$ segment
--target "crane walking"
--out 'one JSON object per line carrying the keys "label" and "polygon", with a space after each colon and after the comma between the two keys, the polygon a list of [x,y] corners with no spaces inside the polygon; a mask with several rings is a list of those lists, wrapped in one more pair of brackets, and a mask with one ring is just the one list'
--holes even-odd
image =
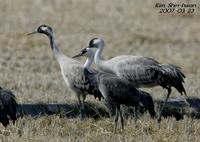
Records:
{"label": "crane walking", "polygon": [[[115,116],[115,130],[116,132],[118,118],[120,117],[122,130],[124,127],[124,122],[121,110],[120,109],[120,105],[123,104],[127,106],[133,106],[135,109],[134,113],[135,119],[135,123],[137,119],[137,110],[139,103],[143,103],[144,103],[144,104],[141,105],[147,106],[145,107],[149,109],[150,114],[152,114],[152,118],[155,115],[154,106],[153,100],[149,94],[145,92],[135,88],[132,84],[124,79],[121,79],[114,75],[108,73],[100,72],[102,73],[95,72],[97,73],[90,72],[92,63],[94,59],[94,55],[93,51],[89,48],[84,48],[86,49],[81,50],[81,52],[77,55],[73,57],[85,56],[87,57],[87,61],[84,65],[85,71],[89,72],[88,74],[90,74],[88,76],[91,82],[99,89],[105,100],[108,104],[114,106],[116,111]],[[150,101],[147,103],[145,103],[145,101]]]}
{"label": "crane walking", "polygon": [[80,107],[80,115],[81,119],[83,119],[85,114],[84,103],[87,94],[91,94],[94,95],[95,99],[97,97],[100,99],[102,96],[98,89],[95,89],[95,87],[89,81],[87,77],[87,75],[84,71],[84,69],[83,65],[79,62],[71,58],[64,55],[58,48],[55,42],[55,38],[54,35],[53,30],[50,26],[44,25],[40,25],[35,31],[28,34],[29,35],[38,33],[46,35],[49,39],[51,48],[54,56],[58,62],[60,66],[61,72],[65,82],[66,82],[67,86],[69,86],[75,93],[78,99]]}
{"label": "crane walking", "polygon": [[161,114],[164,107],[171,93],[171,88],[174,87],[181,95],[185,94],[186,96],[186,92],[185,89],[183,85],[185,76],[182,72],[178,66],[171,64],[161,64],[157,61],[152,58],[140,56],[124,55],[118,56],[113,58],[109,60],[103,60],[101,55],[104,48],[104,40],[100,38],[93,38],[89,43],[89,48],[97,48],[97,50],[94,57],[95,63],[99,69],[105,72],[117,75],[120,79],[121,78],[125,79],[132,83],[135,87],[147,87],[160,86],[167,90],[167,95],[163,106],[162,106],[158,115],[158,122],[162,121],[161,120]]}

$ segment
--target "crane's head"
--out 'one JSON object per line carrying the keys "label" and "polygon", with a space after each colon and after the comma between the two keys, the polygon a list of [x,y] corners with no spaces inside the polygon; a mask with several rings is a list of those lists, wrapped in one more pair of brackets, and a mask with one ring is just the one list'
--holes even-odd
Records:
{"label": "crane's head", "polygon": [[100,48],[104,46],[104,40],[100,38],[92,38],[94,39],[90,40],[89,44],[89,48]]}
{"label": "crane's head", "polygon": [[79,54],[76,55],[71,58],[76,58],[81,56],[85,56],[89,58],[94,58],[94,52],[91,50],[93,49],[91,49],[87,47],[87,48],[82,49]]}
{"label": "crane's head", "polygon": [[48,36],[54,33],[53,32],[53,31],[51,27],[46,25],[42,25],[40,26],[34,31],[30,33],[28,33],[28,35],[35,34],[35,33],[39,33],[44,34]]}

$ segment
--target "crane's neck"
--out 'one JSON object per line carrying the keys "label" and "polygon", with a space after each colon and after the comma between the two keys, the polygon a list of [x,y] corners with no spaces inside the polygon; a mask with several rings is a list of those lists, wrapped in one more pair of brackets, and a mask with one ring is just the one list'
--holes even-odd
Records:
{"label": "crane's neck", "polygon": [[97,48],[97,50],[95,54],[94,61],[95,59],[95,63],[98,67],[98,65],[101,65],[104,60],[102,58],[102,52],[104,48],[104,43],[100,44]]}
{"label": "crane's neck", "polygon": [[97,50],[95,54],[94,61],[95,59],[95,63],[97,66],[97,68],[105,72],[112,73],[113,73],[112,66],[111,64],[108,64],[106,60],[102,59],[101,55],[104,48],[104,43],[100,44],[97,48]]}
{"label": "crane's neck", "polygon": [[57,46],[55,42],[55,38],[54,34],[50,34],[52,35],[48,35],[48,37],[50,41],[50,45],[53,53],[56,58],[57,58],[57,57],[60,53],[60,51]]}
{"label": "crane's neck", "polygon": [[94,59],[94,55],[93,55],[89,57],[88,57],[84,65],[84,68],[88,69],[89,70],[90,70],[92,63]]}

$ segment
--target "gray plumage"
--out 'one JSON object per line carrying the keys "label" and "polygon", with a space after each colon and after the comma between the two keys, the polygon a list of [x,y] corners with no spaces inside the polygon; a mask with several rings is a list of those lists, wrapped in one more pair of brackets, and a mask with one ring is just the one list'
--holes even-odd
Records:
{"label": "gray plumage", "polygon": [[8,127],[6,126],[9,125],[9,119],[13,121],[13,125],[17,119],[16,115],[17,111],[17,103],[14,95],[11,91],[7,90],[4,90],[4,89],[0,87],[0,121],[4,127]]}
{"label": "gray plumage", "polygon": [[118,117],[120,116],[122,129],[124,125],[123,118],[120,108],[120,105],[123,104],[127,106],[131,106],[135,107],[135,119],[137,119],[137,108],[139,104],[141,99],[143,100],[142,103],[146,106],[144,97],[147,100],[151,100],[152,104],[149,103],[147,107],[149,107],[149,109],[154,109],[150,111],[152,115],[155,115],[154,106],[152,99],[149,99],[150,95],[147,93],[135,88],[131,83],[123,79],[121,79],[114,75],[107,73],[99,73],[97,72],[95,73],[87,71],[92,69],[90,67],[94,58],[94,54],[92,50],[89,48],[85,48],[87,49],[82,50],[82,54],[78,54],[81,56],[87,56],[88,60],[90,60],[89,64],[85,65],[85,71],[88,72],[88,77],[91,82],[99,89],[102,95],[108,104],[114,107],[116,111],[115,122],[115,130],[117,126]]}
{"label": "gray plumage", "polygon": [[103,39],[97,38],[93,38],[89,43],[89,47],[92,48],[97,48],[97,50],[95,56],[95,62],[98,68],[103,71],[106,72],[114,74],[121,78],[125,79],[132,83],[135,87],[147,87],[160,86],[167,90],[168,92],[165,102],[166,102],[168,98],[171,93],[171,87],[174,87],[181,95],[183,94],[187,95],[183,85],[185,76],[181,71],[180,68],[175,65],[169,64],[161,64],[157,61],[152,58],[140,56],[123,55],[115,57],[109,60],[103,60],[101,56],[104,47],[104,43]]}
{"label": "gray plumage", "polygon": [[79,62],[68,57],[63,54],[62,53],[58,48],[56,45],[55,40],[54,34],[52,28],[46,25],[42,25],[38,27],[37,30],[29,34],[39,33],[47,35],[50,41],[50,45],[53,52],[53,54],[57,60],[60,66],[62,75],[66,83],[75,93],[77,95],[80,106],[81,119],[82,118],[84,117],[84,102],[87,94],[92,94],[96,97],[101,98],[101,93],[96,89],[95,91],[95,88],[88,80],[86,72],[84,72],[84,68],[82,64]]}
{"label": "gray plumage", "polygon": [[89,46],[91,48],[97,47],[97,51],[95,57],[95,62],[98,68],[106,72],[112,73],[117,75],[118,77],[127,79],[128,80],[135,86],[140,87],[150,86],[155,86],[159,85],[163,87],[164,88],[173,87],[177,89],[181,94],[186,94],[186,92],[183,86],[185,75],[181,72],[180,68],[175,65],[169,64],[161,64],[157,61],[152,58],[140,56],[123,55],[115,57],[109,60],[102,60],[101,55],[102,52],[104,47],[104,41],[99,38],[95,38],[90,41]]}

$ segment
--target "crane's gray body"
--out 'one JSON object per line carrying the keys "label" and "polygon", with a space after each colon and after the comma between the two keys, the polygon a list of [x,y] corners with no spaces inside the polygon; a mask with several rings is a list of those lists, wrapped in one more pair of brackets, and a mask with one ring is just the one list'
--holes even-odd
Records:
{"label": "crane's gray body", "polygon": [[97,48],[97,50],[95,54],[95,63],[99,69],[103,70],[102,71],[114,74],[121,78],[125,79],[132,83],[135,87],[145,87],[160,86],[163,88],[167,89],[168,92],[163,107],[162,107],[158,116],[158,121],[159,123],[161,119],[161,115],[163,108],[167,101],[171,93],[171,87],[174,87],[181,95],[186,93],[185,89],[183,85],[185,76],[180,69],[180,68],[175,65],[171,64],[161,64],[152,58],[147,57],[139,56],[124,55],[115,57],[109,60],[103,60],[101,56],[104,47],[104,43],[103,39],[99,38],[93,38],[89,43],[89,48]]}
{"label": "crane's gray body", "polygon": [[51,27],[44,25],[42,25],[38,27],[37,30],[29,34],[39,33],[44,34],[49,38],[51,48],[54,56],[57,60],[60,66],[62,75],[68,87],[72,89],[75,93],[77,95],[80,106],[81,118],[85,117],[84,116],[84,101],[86,97],[87,94],[91,94],[94,95],[95,99],[97,96],[100,100],[102,96],[100,92],[90,83],[84,70],[85,70],[83,66],[77,61],[64,55],[58,48],[55,42],[55,39],[53,31]]}
{"label": "crane's gray body", "polygon": [[101,56],[102,53],[104,48],[104,43],[103,39],[99,38],[93,38],[89,43],[89,48],[97,48],[97,50],[95,54],[95,63],[100,70],[117,75],[118,77],[123,78],[129,81],[136,87],[145,87],[160,86],[167,89],[169,93],[170,91],[171,93],[171,87],[173,87],[177,89],[181,94],[186,94],[186,92],[183,85],[185,76],[181,71],[180,68],[175,65],[169,64],[161,64],[152,58],[140,56],[124,55],[118,56],[108,60],[103,60]]}
{"label": "crane's gray body", "polygon": [[123,104],[127,105],[128,106],[134,106],[139,104],[140,92],[139,90],[135,88],[132,84],[125,80],[119,78],[111,74],[105,73],[94,73],[96,74],[91,74],[89,77],[93,84],[97,86],[97,87],[100,91],[105,99],[107,101],[114,105]]}
{"label": "crane's gray body", "polygon": [[165,88],[168,86],[172,86],[176,88],[180,93],[185,93],[185,89],[183,87],[182,83],[184,82],[183,78],[185,77],[183,73],[180,70],[180,68],[174,65],[166,64],[161,64],[152,58],[140,56],[122,55],[123,56],[118,56],[108,60],[97,61],[95,58],[95,62],[97,66],[100,70],[114,74],[121,78],[123,78],[129,81],[136,87],[151,87],[159,85]]}
{"label": "crane's gray body", "polygon": [[[73,91],[78,92],[82,89],[81,88],[84,90],[87,90],[87,81],[86,77],[84,73],[84,69],[82,65],[79,62],[65,56],[64,56],[58,60],[61,70],[61,71],[63,78],[65,81],[68,87],[69,86]],[[80,92],[84,93],[83,91]]]}
{"label": "crane's gray body", "polygon": [[[95,87],[96,88],[98,88],[102,95],[105,99],[108,104],[112,106],[116,109],[116,118],[115,123],[118,119],[119,114],[120,115],[122,127],[123,129],[123,119],[120,108],[120,105],[123,104],[127,106],[131,106],[135,107],[135,113],[140,102],[144,104],[144,106],[145,106],[149,107],[149,111],[153,118],[155,114],[153,101],[149,94],[140,90],[136,88],[129,81],[120,78],[115,75],[108,73],[103,72],[99,72],[93,73],[95,72],[89,72],[90,69],[91,71],[91,65],[94,59],[94,55],[93,51],[89,48],[85,48],[87,49],[82,50],[82,54],[79,55],[82,56],[87,56],[87,60],[85,64],[84,65],[85,71],[89,80]],[[148,105],[145,104],[146,100],[151,101],[152,103],[146,104]],[[141,102],[140,98],[141,99],[143,100]],[[135,118],[137,117],[136,115]]]}
{"label": "crane's gray body", "polygon": [[83,95],[85,98],[87,94],[91,94],[95,96],[93,97],[98,97],[99,99],[101,98],[101,94],[97,88],[96,88],[94,84],[92,84],[88,78],[88,73],[90,72],[85,71],[85,70],[82,64],[79,64],[81,63],[77,61],[72,59],[65,56],[62,57],[64,58],[59,59],[59,62],[61,70],[62,75],[67,85],[78,95]]}

